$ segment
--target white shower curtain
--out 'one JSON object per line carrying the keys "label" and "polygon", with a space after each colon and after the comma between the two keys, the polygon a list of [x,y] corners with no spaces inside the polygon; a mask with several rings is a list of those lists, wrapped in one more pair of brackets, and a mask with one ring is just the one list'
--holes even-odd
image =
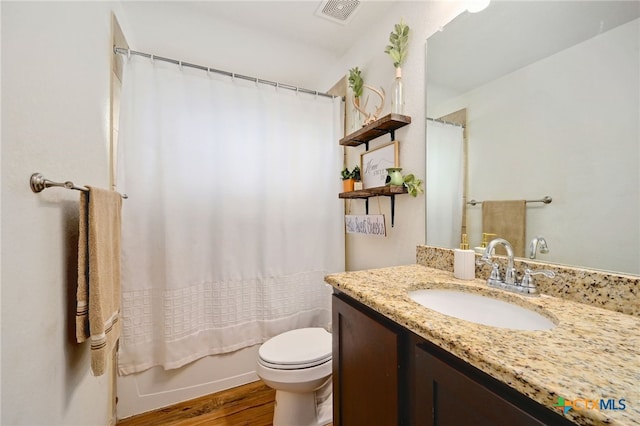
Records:
{"label": "white shower curtain", "polygon": [[159,365],[167,369],[176,368],[204,356],[234,351],[261,342],[282,331],[305,326],[328,326],[330,319],[330,288],[323,281],[323,275],[344,269],[344,239],[338,175],[342,161],[338,141],[340,101],[220,76],[134,56],[127,61],[124,75],[118,150],[118,190],[129,195],[123,208],[122,305],[123,330],[119,355],[120,374],[137,372]]}
{"label": "white shower curtain", "polygon": [[461,233],[463,201],[464,165],[463,130],[461,126],[427,120],[427,163],[426,180],[427,184],[426,197],[426,213],[427,217],[426,226],[426,240],[428,245],[451,248],[459,246]]}

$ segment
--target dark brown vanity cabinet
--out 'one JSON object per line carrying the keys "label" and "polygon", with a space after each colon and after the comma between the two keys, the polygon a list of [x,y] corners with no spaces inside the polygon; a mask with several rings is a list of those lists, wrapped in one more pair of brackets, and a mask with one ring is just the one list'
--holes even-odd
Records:
{"label": "dark brown vanity cabinet", "polygon": [[370,315],[374,312],[354,301],[334,295],[332,306],[333,340],[333,350],[334,426],[365,426],[406,424],[400,417],[400,413],[405,413],[400,386],[405,381],[399,376],[404,367],[400,351],[402,338],[396,329],[382,318],[375,319]]}
{"label": "dark brown vanity cabinet", "polygon": [[334,426],[367,426],[418,425],[457,426],[462,425],[486,426],[573,425],[567,419],[415,334],[364,305],[341,293],[333,295],[333,358]]}
{"label": "dark brown vanity cabinet", "polygon": [[414,418],[415,424],[447,426],[470,425],[488,425],[523,426],[544,425],[545,423],[533,417],[503,397],[493,392],[461,371],[453,367],[434,354],[433,347],[429,347],[423,342],[419,342],[414,347],[415,373],[417,379],[414,384],[415,396]]}

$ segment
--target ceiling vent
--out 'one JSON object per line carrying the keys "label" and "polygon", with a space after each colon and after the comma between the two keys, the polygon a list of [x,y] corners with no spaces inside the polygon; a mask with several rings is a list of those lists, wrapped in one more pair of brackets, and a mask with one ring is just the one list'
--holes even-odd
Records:
{"label": "ceiling vent", "polygon": [[347,24],[353,17],[356,10],[360,3],[360,0],[324,0],[320,5],[316,12],[316,15],[341,24]]}

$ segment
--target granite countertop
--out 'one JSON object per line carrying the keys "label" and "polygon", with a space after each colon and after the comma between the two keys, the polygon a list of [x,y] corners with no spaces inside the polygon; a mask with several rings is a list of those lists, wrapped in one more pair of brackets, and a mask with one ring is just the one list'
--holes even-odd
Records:
{"label": "granite countertop", "polygon": [[[559,397],[569,400],[615,400],[617,408],[622,408],[618,401],[624,398],[625,410],[572,409],[563,415],[575,423],[584,425],[603,424],[631,425],[640,424],[640,318],[584,304],[550,296],[528,297],[488,287],[483,280],[462,281],[454,278],[452,273],[415,264],[411,265],[327,275],[324,280],[335,288],[512,387],[550,409],[557,405]],[[420,305],[409,298],[407,291],[430,288],[450,288],[496,297],[537,311],[553,321],[557,327],[544,331],[523,331],[484,326],[441,314]]]}

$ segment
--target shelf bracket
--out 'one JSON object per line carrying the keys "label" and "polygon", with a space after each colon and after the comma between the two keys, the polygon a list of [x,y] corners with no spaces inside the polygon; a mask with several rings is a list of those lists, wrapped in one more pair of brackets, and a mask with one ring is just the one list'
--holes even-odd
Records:
{"label": "shelf bracket", "polygon": [[391,141],[394,141],[395,139],[395,130],[390,130]]}
{"label": "shelf bracket", "polygon": [[394,223],[395,207],[395,195],[390,195],[391,201],[391,224],[392,228],[394,227]]}
{"label": "shelf bracket", "polygon": [[[394,226],[395,206],[395,195],[390,195],[391,207],[391,223],[392,229]],[[369,213],[369,198],[367,198],[366,200],[365,198],[365,203],[366,215],[370,214]]]}
{"label": "shelf bracket", "polygon": [[365,151],[368,151],[369,149],[369,141],[365,141],[367,142],[364,142],[365,146]]}

